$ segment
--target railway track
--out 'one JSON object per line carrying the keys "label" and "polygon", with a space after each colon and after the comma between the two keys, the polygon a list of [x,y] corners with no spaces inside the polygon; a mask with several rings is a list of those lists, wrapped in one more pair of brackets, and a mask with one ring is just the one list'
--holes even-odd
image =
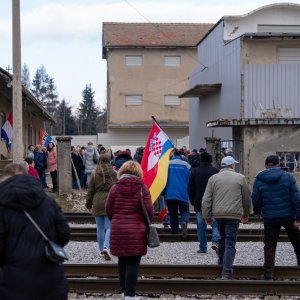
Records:
{"label": "railway track", "polygon": [[[88,213],[78,213],[66,212],[65,215],[69,223],[95,223],[95,221],[94,216]],[[249,223],[261,223],[262,221],[262,219],[257,217],[252,216],[250,217],[249,218]],[[196,218],[195,213],[191,213],[190,218],[190,223],[196,223]],[[157,213],[155,213],[153,220],[154,223],[157,222]]]}
{"label": "railway track", "polygon": [[[160,242],[198,242],[196,231],[196,229],[188,229],[188,236],[184,239],[181,234],[176,235],[170,233],[170,229],[159,228],[158,233],[159,231]],[[75,228],[73,227],[71,231],[71,240],[76,241],[97,241],[96,232],[96,228]],[[240,229],[237,238],[237,242],[250,242],[248,241],[257,242],[263,242],[263,229]],[[288,242],[289,240],[287,234],[283,230],[279,237],[279,242]],[[211,236],[211,230],[207,230],[207,237],[210,242]]]}
{"label": "railway track", "polygon": [[[240,280],[221,280],[215,279],[221,274],[221,268],[217,266],[193,265],[152,265],[141,265],[139,273],[141,277],[138,281],[137,292],[144,294],[210,294],[259,295],[271,294],[292,296],[300,294],[300,276],[299,267],[276,267],[274,275],[277,279],[273,281],[266,281],[258,280],[262,271],[262,267],[252,266],[234,266],[234,274]],[[103,293],[118,293],[119,289],[119,283],[117,277],[117,265],[113,264],[83,264],[77,265],[69,264],[65,264],[65,273],[68,279],[71,290],[78,292]]]}

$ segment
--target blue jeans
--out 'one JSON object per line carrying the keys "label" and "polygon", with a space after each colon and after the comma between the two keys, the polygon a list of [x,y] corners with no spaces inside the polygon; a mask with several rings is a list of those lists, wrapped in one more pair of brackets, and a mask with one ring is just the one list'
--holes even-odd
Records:
{"label": "blue jeans", "polygon": [[104,248],[109,249],[110,243],[110,221],[107,216],[95,216],[96,223],[97,227],[97,239],[99,248],[101,252],[102,252]]}
{"label": "blue jeans", "polygon": [[218,256],[220,257],[218,263],[223,266],[222,274],[232,276],[233,271],[232,266],[235,258],[236,250],[235,246],[236,244],[237,237],[240,220],[238,219],[229,219],[224,218],[220,219],[217,219],[220,236]]}
{"label": "blue jeans", "polygon": [[[196,212],[197,231],[197,235],[199,243],[199,249],[203,251],[207,252],[207,239],[206,235],[207,225],[205,221],[202,216],[202,212]],[[212,225],[212,244],[218,246],[220,237],[218,227],[217,221],[214,218]]]}
{"label": "blue jeans", "polygon": [[168,208],[170,221],[171,229],[171,233],[174,234],[179,234],[179,229],[178,214],[178,210],[180,211],[181,219],[182,223],[188,223],[190,215],[189,210],[189,206],[188,202],[181,201],[179,200],[171,199],[166,201]]}
{"label": "blue jeans", "polygon": [[77,179],[72,179],[72,189],[78,189],[79,187],[78,186]]}

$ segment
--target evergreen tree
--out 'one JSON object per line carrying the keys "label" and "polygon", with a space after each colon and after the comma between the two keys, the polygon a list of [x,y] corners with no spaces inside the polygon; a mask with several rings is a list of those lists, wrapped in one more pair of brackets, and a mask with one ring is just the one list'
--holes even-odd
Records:
{"label": "evergreen tree", "polygon": [[87,84],[84,89],[82,93],[83,100],[80,102],[78,110],[78,122],[79,134],[88,135],[92,135],[97,134],[97,120],[101,113],[99,109],[96,105],[94,100],[94,96],[95,92],[92,89],[91,84]]}
{"label": "evergreen tree", "polygon": [[76,120],[72,112],[72,107],[63,99],[58,106],[56,111],[55,112],[55,117],[58,123],[54,125],[53,130],[53,135],[77,135]]}
{"label": "evergreen tree", "polygon": [[46,88],[47,88],[46,96],[44,100],[44,106],[50,113],[54,115],[55,112],[59,103],[58,96],[56,89],[56,87],[54,83],[54,79],[53,78],[48,76],[47,84]]}
{"label": "evergreen tree", "polygon": [[103,133],[107,132],[107,107],[104,108],[100,110],[100,114],[97,119],[97,133]]}
{"label": "evergreen tree", "polygon": [[31,86],[30,75],[28,66],[25,64],[24,63],[22,70],[22,79],[21,81],[23,86],[24,86],[28,89],[30,90]]}
{"label": "evergreen tree", "polygon": [[43,105],[45,104],[45,100],[47,96],[47,88],[49,80],[49,77],[43,65],[41,65],[36,71],[35,75],[33,79],[32,85],[32,89],[31,90],[33,94]]}

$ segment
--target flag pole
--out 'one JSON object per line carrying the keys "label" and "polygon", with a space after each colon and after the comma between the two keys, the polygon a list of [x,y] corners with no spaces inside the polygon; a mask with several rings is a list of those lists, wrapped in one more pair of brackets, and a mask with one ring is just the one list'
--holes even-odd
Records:
{"label": "flag pole", "polygon": [[162,128],[154,116],[151,116],[151,118],[152,118],[154,122],[156,122],[157,125],[162,129]]}
{"label": "flag pole", "polygon": [[[163,130],[159,123],[157,121],[155,117],[153,116],[150,117],[153,119],[153,120],[158,126],[161,130]],[[175,148],[174,144],[171,142],[172,143],[174,148]]]}

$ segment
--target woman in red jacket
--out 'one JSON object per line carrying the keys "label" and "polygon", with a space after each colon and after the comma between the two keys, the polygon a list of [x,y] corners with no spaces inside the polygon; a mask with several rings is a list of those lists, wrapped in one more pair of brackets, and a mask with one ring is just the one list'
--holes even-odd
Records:
{"label": "woman in red jacket", "polygon": [[139,164],[133,161],[128,161],[119,169],[118,176],[119,181],[111,188],[106,204],[106,209],[107,215],[111,221],[110,244],[110,250],[112,255],[118,256],[118,265],[119,277],[122,293],[124,293],[125,299],[135,299],[135,292],[139,268],[141,257],[147,253],[146,234],[146,220],[141,203],[143,200],[151,221],[153,216],[153,208],[150,194],[148,188],[142,183],[142,170]]}

